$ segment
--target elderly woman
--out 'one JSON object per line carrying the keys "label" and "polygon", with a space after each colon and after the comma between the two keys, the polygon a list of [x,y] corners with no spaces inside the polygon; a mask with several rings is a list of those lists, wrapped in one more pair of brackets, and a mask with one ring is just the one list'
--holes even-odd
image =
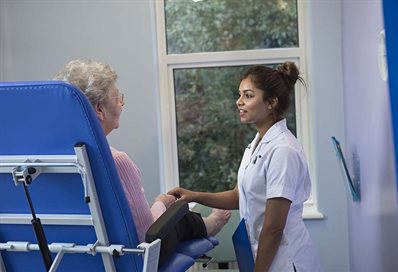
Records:
{"label": "elderly woman", "polygon": [[[119,127],[119,120],[124,105],[123,94],[120,93],[116,83],[118,78],[116,72],[107,64],[97,61],[86,59],[77,59],[66,64],[55,76],[53,80],[60,80],[68,82],[78,87],[87,97],[91,103],[102,125],[105,135],[107,135],[115,129]],[[139,169],[126,153],[117,150],[111,147],[111,152],[115,162],[116,168],[118,173],[135,223],[139,241],[143,242],[145,237],[145,233],[153,222],[176,201],[175,196],[162,194],[156,198],[154,204],[150,207],[144,194],[144,190],[141,183],[141,177]],[[183,240],[213,235],[219,232],[229,219],[230,215],[230,211],[213,209],[211,214],[207,217],[203,218],[197,213],[189,212],[177,225],[176,229],[179,233],[179,237]],[[170,246],[162,244],[162,251],[174,251]],[[172,248],[177,242],[173,241]]]}

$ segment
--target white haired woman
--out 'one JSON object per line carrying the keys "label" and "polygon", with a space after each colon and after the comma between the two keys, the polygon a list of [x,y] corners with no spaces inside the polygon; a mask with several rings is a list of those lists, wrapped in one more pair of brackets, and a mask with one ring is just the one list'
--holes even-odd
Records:
{"label": "white haired woman", "polygon": [[[54,79],[68,82],[76,86],[87,96],[93,107],[103,128],[105,135],[107,135],[119,127],[119,120],[124,104],[124,97],[117,87],[117,81],[118,77],[114,69],[108,64],[98,61],[87,59],[77,59],[66,64],[56,75]],[[145,240],[145,233],[154,221],[175,202],[176,198],[172,195],[160,194],[155,200],[154,204],[150,206],[145,196],[141,181],[140,170],[125,152],[119,151],[111,147],[111,151],[135,224],[139,241],[142,242]],[[214,209],[208,217],[202,218],[198,213],[190,212],[177,224],[176,229],[180,240],[184,240],[202,237],[209,235],[213,236],[220,231],[230,218],[230,211]],[[169,241],[161,244],[161,252],[160,263],[167,259],[168,255],[173,252],[178,241]]]}

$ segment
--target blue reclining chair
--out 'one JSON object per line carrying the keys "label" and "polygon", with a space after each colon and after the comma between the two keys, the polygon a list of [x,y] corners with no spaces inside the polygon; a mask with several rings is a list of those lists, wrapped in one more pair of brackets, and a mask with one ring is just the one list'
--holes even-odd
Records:
{"label": "blue reclining chair", "polygon": [[[150,243],[138,244],[134,223],[114,163],[109,147],[101,126],[88,100],[78,89],[64,82],[37,82],[0,83],[0,260],[0,272],[7,271],[152,271],[185,271],[194,264],[194,259],[214,247],[218,242],[211,238],[197,239],[181,243],[171,257],[158,268],[159,251],[162,235]],[[162,231],[169,229],[169,224],[175,219],[155,221],[154,227]],[[162,217],[179,216],[188,210],[186,204],[173,214],[173,209],[168,210]]]}

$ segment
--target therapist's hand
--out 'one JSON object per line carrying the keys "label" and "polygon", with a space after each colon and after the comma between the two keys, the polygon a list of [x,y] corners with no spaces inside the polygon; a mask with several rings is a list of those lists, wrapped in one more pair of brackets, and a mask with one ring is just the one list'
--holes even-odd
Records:
{"label": "therapist's hand", "polygon": [[177,187],[168,192],[167,194],[172,195],[178,199],[179,200],[183,200],[187,202],[191,202],[195,201],[197,193],[183,188]]}
{"label": "therapist's hand", "polygon": [[159,201],[163,202],[163,203],[165,206],[167,210],[176,200],[176,197],[172,196],[174,195],[164,194],[160,194],[160,195],[156,197],[155,201]]}

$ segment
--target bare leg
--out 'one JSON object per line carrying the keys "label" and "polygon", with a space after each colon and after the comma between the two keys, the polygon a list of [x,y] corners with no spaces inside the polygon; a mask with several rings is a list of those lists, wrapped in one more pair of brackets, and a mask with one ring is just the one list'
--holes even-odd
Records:
{"label": "bare leg", "polygon": [[211,213],[208,217],[204,217],[203,220],[205,224],[207,232],[209,236],[213,236],[217,234],[228,221],[231,215],[231,211],[227,210],[216,209],[212,209]]}

